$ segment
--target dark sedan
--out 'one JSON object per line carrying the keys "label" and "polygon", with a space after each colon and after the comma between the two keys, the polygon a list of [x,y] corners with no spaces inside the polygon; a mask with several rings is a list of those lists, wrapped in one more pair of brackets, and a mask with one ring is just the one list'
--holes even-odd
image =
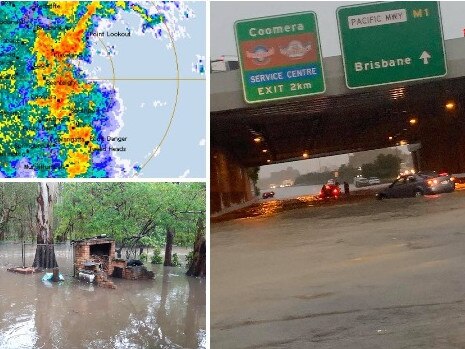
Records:
{"label": "dark sedan", "polygon": [[273,191],[268,191],[270,192],[265,192],[262,194],[262,198],[265,199],[269,198],[273,198],[275,194]]}
{"label": "dark sedan", "polygon": [[437,194],[441,193],[452,192],[455,190],[455,184],[453,178],[446,173],[437,174],[436,172],[418,172],[420,173],[409,175],[404,175],[395,180],[390,186],[377,194],[377,199],[392,198],[398,198]]}

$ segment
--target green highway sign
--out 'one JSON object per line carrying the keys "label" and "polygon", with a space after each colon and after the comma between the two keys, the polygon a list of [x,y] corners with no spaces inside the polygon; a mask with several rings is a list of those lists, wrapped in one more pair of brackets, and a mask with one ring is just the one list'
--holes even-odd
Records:
{"label": "green highway sign", "polygon": [[425,1],[400,1],[398,2],[385,2],[339,7],[337,11],[337,17],[343,62],[347,87],[351,89],[444,76],[447,72],[445,52],[439,2]]}
{"label": "green highway sign", "polygon": [[296,13],[236,21],[234,26],[238,53],[241,70],[245,102],[252,103],[323,93],[325,90],[325,86],[321,53],[316,14],[311,12]]}

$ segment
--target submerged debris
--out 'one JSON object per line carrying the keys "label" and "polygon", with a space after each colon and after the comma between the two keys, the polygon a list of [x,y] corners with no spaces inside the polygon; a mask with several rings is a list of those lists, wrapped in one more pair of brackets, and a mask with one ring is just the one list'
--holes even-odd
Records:
{"label": "submerged debris", "polygon": [[7,271],[23,274],[32,274],[40,272],[44,271],[43,270],[39,268],[31,267],[11,267],[13,268],[8,268]]}

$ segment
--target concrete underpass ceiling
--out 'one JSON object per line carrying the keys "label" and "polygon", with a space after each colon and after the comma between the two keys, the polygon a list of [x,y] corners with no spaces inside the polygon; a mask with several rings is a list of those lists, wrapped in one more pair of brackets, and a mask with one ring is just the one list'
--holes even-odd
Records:
{"label": "concrete underpass ceiling", "polygon": [[[306,159],[302,156],[306,151],[310,158],[395,146],[401,142],[414,143],[421,140],[421,135],[425,130],[451,124],[462,115],[465,98],[465,77],[449,79],[441,79],[390,88],[377,88],[335,96],[319,96],[296,99],[290,101],[215,112],[211,112],[211,135],[212,153],[216,150],[225,150],[232,155],[244,166],[257,166],[272,163]],[[453,111],[446,110],[445,104],[450,101],[455,101],[455,107]],[[414,126],[408,122],[413,117],[418,121]],[[253,139],[257,137],[262,138],[258,144]]]}

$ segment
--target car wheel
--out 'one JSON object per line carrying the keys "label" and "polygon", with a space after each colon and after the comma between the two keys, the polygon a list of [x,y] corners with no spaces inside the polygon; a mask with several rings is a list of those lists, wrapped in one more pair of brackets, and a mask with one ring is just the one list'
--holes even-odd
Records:
{"label": "car wheel", "polygon": [[423,196],[423,192],[419,189],[418,188],[415,192],[415,197],[419,197]]}

